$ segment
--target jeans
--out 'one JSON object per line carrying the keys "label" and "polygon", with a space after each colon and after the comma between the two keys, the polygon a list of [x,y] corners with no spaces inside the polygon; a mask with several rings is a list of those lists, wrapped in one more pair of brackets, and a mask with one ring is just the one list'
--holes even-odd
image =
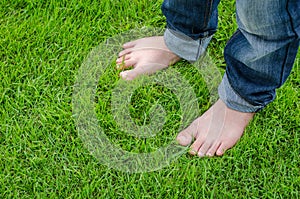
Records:
{"label": "jeans", "polygon": [[[225,74],[218,90],[220,99],[230,108],[242,112],[257,112],[274,100],[276,94],[275,90],[285,82],[291,71],[298,51],[300,38],[300,0],[236,0],[236,12],[238,28],[227,44],[224,51],[224,57],[227,65]],[[192,62],[197,60],[203,53],[207,47],[211,38],[217,29],[217,20],[218,16],[217,7],[220,0],[164,0],[162,7],[162,11],[166,17],[167,21],[167,28],[164,35],[166,44],[170,50],[182,58]]]}

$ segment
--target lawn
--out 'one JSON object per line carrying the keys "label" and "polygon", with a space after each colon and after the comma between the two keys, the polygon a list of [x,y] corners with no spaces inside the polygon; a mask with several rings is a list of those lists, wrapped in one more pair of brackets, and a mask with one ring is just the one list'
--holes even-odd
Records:
{"label": "lawn", "polygon": [[[243,137],[234,148],[226,152],[225,156],[214,158],[200,158],[191,156],[186,153],[177,156],[169,164],[150,172],[129,173],[114,167],[113,163],[101,164],[101,157],[91,154],[80,134],[74,113],[74,106],[76,78],[91,51],[108,39],[132,30],[137,30],[147,27],[165,28],[165,20],[160,10],[161,1],[137,0],[66,1],[42,0],[1,0],[0,5],[0,192],[0,198],[300,198],[300,109],[299,105],[300,93],[300,54],[299,52],[292,72],[284,86],[278,90],[276,100],[259,113],[247,128]],[[171,90],[161,85],[149,84],[141,87],[134,91],[128,108],[135,124],[139,125],[148,124],[152,106],[158,103],[165,111],[165,124],[155,137],[138,139],[119,128],[113,115],[111,99],[119,77],[112,60],[109,66],[97,80],[94,102],[94,111],[99,124],[111,142],[132,153],[150,153],[172,142],[178,132],[182,112],[178,98]],[[209,47],[209,53],[220,74],[224,73],[225,65],[222,53],[227,41],[237,28],[235,18],[233,0],[223,0],[219,7],[219,29]],[[196,94],[199,111],[203,112],[210,106],[209,89],[205,82],[205,78],[191,65],[185,62],[181,62],[171,67],[187,80]],[[106,52],[102,55],[116,56],[118,52],[112,53]]]}

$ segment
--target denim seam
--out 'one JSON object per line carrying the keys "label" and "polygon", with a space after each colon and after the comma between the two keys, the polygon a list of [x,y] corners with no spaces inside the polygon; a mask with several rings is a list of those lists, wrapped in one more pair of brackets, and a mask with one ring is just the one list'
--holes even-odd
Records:
{"label": "denim seam", "polygon": [[295,35],[298,35],[296,31],[295,30],[294,24],[292,22],[292,16],[288,8],[288,5],[290,1],[288,0],[286,4],[286,10],[288,14],[290,19],[289,22]]}
{"label": "denim seam", "polygon": [[212,8],[213,1],[209,0],[207,2],[207,6],[211,9],[206,9],[207,11],[205,14],[204,21],[205,21],[204,25],[205,23],[205,27],[207,27],[209,20],[208,18],[207,20],[208,16],[211,16]]}
{"label": "denim seam", "polygon": [[239,28],[231,37],[226,43],[226,47],[228,43],[232,41],[235,37],[237,37],[238,34],[242,34],[241,33]]}
{"label": "denim seam", "polygon": [[[197,57],[201,56],[200,55],[200,47],[197,49]],[[199,46],[203,46],[202,45],[202,42],[203,44],[202,39],[200,39],[199,42]]]}
{"label": "denim seam", "polygon": [[285,68],[288,57],[288,56],[290,49],[291,43],[289,43],[287,47],[285,55],[285,60],[284,58],[283,64],[281,68],[281,72],[280,76],[281,74],[279,85],[278,84],[277,88],[281,86],[284,82],[284,76],[283,78],[284,74],[283,75],[284,71],[284,67]]}

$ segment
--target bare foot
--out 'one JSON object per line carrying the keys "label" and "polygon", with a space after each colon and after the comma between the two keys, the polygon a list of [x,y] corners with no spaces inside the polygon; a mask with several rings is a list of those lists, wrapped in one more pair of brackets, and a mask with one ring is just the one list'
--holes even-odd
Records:
{"label": "bare foot", "polygon": [[169,50],[165,44],[164,39],[161,35],[156,37],[149,37],[137,40],[127,43],[123,45],[124,50],[119,53],[119,57],[116,61],[117,65],[117,69],[122,70],[132,66],[134,67],[133,69],[124,71],[120,73],[121,77],[126,80],[131,80],[135,78],[139,75],[146,74],[152,74],[159,70],[161,70],[175,63],[181,59]]}
{"label": "bare foot", "polygon": [[245,128],[253,117],[255,113],[246,113],[240,112],[230,109],[219,99],[213,106],[200,117],[195,120],[190,126],[178,134],[177,139],[178,143],[184,146],[190,145],[193,140],[195,140],[191,146],[190,154],[197,155],[201,157],[218,155],[219,156],[223,155],[226,150],[234,146],[243,134]]}

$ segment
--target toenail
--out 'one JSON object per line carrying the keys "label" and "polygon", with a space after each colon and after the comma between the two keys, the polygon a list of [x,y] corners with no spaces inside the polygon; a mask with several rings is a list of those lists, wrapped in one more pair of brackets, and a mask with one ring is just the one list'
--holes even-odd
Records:
{"label": "toenail", "polygon": [[214,156],[210,153],[205,154],[209,157],[210,157]]}
{"label": "toenail", "polygon": [[186,137],[182,135],[180,136],[178,136],[177,139],[178,140],[182,143],[182,142],[186,143],[188,141]]}
{"label": "toenail", "polygon": [[204,154],[201,152],[199,152],[198,155],[200,157],[204,157]]}
{"label": "toenail", "polygon": [[127,78],[127,73],[123,73],[125,72],[119,74],[124,78]]}
{"label": "toenail", "polygon": [[196,155],[197,153],[197,151],[193,149],[190,149],[189,153],[192,155]]}

